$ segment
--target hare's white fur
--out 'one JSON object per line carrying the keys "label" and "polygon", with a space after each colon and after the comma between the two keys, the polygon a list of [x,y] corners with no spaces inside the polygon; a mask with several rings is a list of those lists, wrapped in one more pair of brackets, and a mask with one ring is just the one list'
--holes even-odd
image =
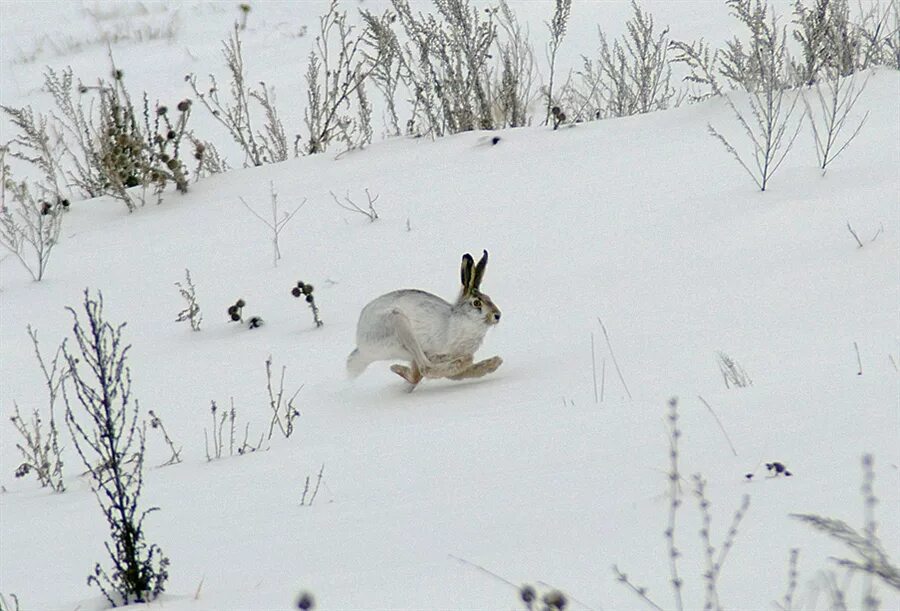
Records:
{"label": "hare's white fur", "polygon": [[360,375],[370,363],[383,360],[403,360],[412,363],[410,368],[396,366],[392,369],[415,386],[422,377],[476,377],[495,370],[502,361],[497,356],[479,369],[472,366],[474,353],[478,350],[488,329],[499,321],[500,312],[487,295],[480,292],[479,287],[487,261],[486,253],[476,268],[470,255],[464,255],[461,272],[463,287],[457,302],[452,304],[437,296],[421,290],[407,289],[390,292],[377,298],[364,307],[360,315],[357,330],[357,347],[349,356],[347,362],[348,373],[354,377]]}

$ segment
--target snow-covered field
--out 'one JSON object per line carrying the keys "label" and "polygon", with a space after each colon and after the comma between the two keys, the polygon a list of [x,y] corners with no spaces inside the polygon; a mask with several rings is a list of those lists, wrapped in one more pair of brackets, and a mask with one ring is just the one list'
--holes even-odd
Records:
{"label": "snow-covered field", "polygon": [[[690,475],[706,477],[714,546],[720,546],[745,493],[751,501],[718,580],[720,600],[725,608],[770,609],[787,591],[789,550],[800,549],[794,609],[828,608],[826,570],[846,576],[830,559],[851,553],[788,515],[813,512],[864,527],[861,456],[875,456],[878,534],[895,563],[900,559],[900,323],[900,73],[874,70],[853,114],[870,116],[855,142],[821,176],[806,128],[764,194],[706,131],[710,122],[742,142],[731,112],[721,98],[653,114],[562,129],[531,127],[496,133],[471,132],[435,141],[392,139],[340,157],[322,155],[218,175],[129,215],[121,203],[103,199],[72,203],[45,280],[35,284],[11,256],[0,262],[0,594],[16,593],[23,609],[97,609],[106,601],[84,581],[97,560],[106,566],[107,526],[64,429],[65,493],[51,494],[32,478],[16,479],[18,435],[9,420],[15,401],[23,411],[45,407],[46,393],[25,325],[37,329],[45,355],[72,332],[67,305],[80,310],[85,287],[102,291],[109,322],[125,322],[135,394],[143,411],[154,410],[182,452],[183,463],[156,468],[170,455],[160,435],[149,430],[143,505],[160,507],[146,521],[147,536],[172,560],[166,593],[150,607],[176,610],[291,608],[301,590],[314,593],[318,609],[508,609],[521,607],[515,587],[524,582],[563,590],[575,609],[612,610],[647,606],[614,577],[615,564],[665,608],[673,607],[665,531],[669,515],[667,403],[678,396],[683,502],[676,529],[686,609],[702,608],[706,569]],[[174,100],[189,96],[184,73],[225,73],[217,50],[237,12],[231,4],[140,4],[113,18],[110,4],[2,2],[2,105],[50,107],[40,88],[42,66],[71,67],[86,78],[105,73],[105,47],[87,42],[102,28],[176,23],[170,40],[122,43],[113,49],[131,87]],[[492,254],[483,287],[504,313],[479,354],[505,359],[497,373],[469,382],[426,381],[411,394],[383,362],[350,382],[344,368],[360,310],[372,298],[399,287],[422,288],[452,300],[457,292],[461,254]],[[244,44],[250,75],[275,85],[285,122],[300,130],[303,71],[310,38],[295,36],[301,25],[313,30],[325,3],[254,3]],[[256,453],[207,462],[203,431],[211,429],[210,401],[237,407],[237,423],[258,437],[270,424],[264,361],[270,356],[290,392],[299,387],[297,431],[287,440],[276,435]],[[724,38],[731,24],[719,2],[649,3],[648,8],[679,37]],[[593,53],[597,22],[614,33],[629,15],[626,3],[576,4],[566,54]],[[266,210],[271,182],[285,211],[307,200],[280,236],[282,259],[274,268],[269,231],[239,203]],[[205,321],[199,333],[173,320],[184,304],[174,284],[190,268]],[[365,189],[378,196],[376,223],[337,207],[328,191],[365,201]],[[735,360],[753,380],[748,388],[726,388],[717,361],[719,350]],[[254,331],[227,321],[226,308],[240,297],[267,323]],[[312,283],[325,325],[317,330],[305,305],[289,293],[298,280]],[[518,3],[539,42],[553,3]],[[195,120],[237,166],[241,158],[199,108]],[[300,506],[307,476],[313,484],[324,464],[321,488],[312,506]],[[867,581],[858,576],[850,581],[847,606],[860,607]],[[900,593],[878,584],[882,609],[900,608]],[[793,476],[770,477],[764,463],[786,464]],[[860,249],[847,229],[848,221],[866,243]],[[2,141],[14,135],[4,121]]]}

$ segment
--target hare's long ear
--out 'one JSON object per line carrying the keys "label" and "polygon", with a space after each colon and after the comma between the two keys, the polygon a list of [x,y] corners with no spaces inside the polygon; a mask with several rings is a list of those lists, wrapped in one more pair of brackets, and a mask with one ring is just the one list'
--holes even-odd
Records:
{"label": "hare's long ear", "polygon": [[465,294],[469,293],[472,287],[471,285],[472,277],[472,272],[474,264],[474,259],[468,252],[462,257],[461,268],[461,281],[463,289],[463,293]]}
{"label": "hare's long ear", "polygon": [[479,289],[484,276],[488,259],[488,252],[484,249],[482,257],[476,266],[473,274],[471,287],[475,289]]}

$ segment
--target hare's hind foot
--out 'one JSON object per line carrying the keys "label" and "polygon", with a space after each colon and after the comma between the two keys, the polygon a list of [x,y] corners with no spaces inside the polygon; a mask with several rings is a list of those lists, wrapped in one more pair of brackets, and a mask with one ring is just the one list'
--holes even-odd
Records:
{"label": "hare's hind foot", "polygon": [[503,362],[502,357],[495,356],[470,365],[466,368],[452,375],[446,376],[452,380],[459,380],[471,378],[479,378],[496,371]]}
{"label": "hare's hind foot", "polygon": [[410,384],[409,391],[411,393],[422,379],[423,375],[415,363],[414,363],[409,367],[397,364],[391,365],[390,370],[400,376]]}

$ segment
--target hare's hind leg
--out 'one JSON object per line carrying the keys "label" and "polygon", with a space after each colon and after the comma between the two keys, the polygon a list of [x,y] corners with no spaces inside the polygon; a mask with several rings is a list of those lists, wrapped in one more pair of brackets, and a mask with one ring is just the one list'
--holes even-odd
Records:
{"label": "hare's hind leg", "polygon": [[416,384],[422,379],[422,375],[417,366],[413,363],[410,367],[398,364],[394,364],[390,366],[390,370],[412,384]]}
{"label": "hare's hind leg", "polygon": [[459,380],[471,378],[478,378],[496,371],[503,362],[502,357],[495,356],[470,365],[464,369],[452,375],[446,376],[452,380]]}
{"label": "hare's hind leg", "polygon": [[390,315],[390,319],[397,338],[402,347],[410,353],[412,362],[421,369],[430,367],[431,363],[414,334],[411,327],[410,322],[406,315],[398,309],[394,309]]}
{"label": "hare's hind leg", "polygon": [[412,392],[422,379],[422,374],[418,367],[415,363],[412,363],[410,367],[397,364],[391,365],[390,370],[405,379],[410,385],[409,392]]}

